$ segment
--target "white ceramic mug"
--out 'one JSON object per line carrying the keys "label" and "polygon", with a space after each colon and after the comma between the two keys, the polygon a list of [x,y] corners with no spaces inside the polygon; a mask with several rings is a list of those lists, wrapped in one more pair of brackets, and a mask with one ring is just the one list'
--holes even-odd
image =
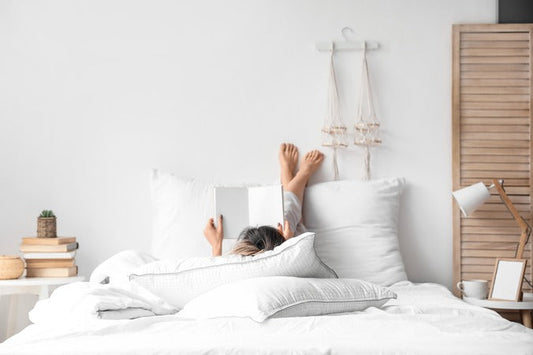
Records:
{"label": "white ceramic mug", "polygon": [[486,299],[488,292],[488,280],[464,280],[457,283],[457,287],[462,293],[464,297],[474,298],[479,299]]}

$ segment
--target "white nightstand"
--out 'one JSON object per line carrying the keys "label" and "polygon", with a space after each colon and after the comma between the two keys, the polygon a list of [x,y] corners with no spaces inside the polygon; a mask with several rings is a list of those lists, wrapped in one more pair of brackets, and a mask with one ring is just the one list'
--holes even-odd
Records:
{"label": "white nightstand", "polygon": [[9,296],[9,308],[7,320],[6,338],[14,334],[14,322],[16,307],[16,299],[15,295],[20,294],[33,294],[38,296],[40,300],[48,298],[50,295],[50,288],[74,282],[82,281],[86,278],[82,276],[74,276],[76,277],[56,278],[24,278],[8,280],[0,280],[0,297],[5,296]]}
{"label": "white nightstand", "polygon": [[463,297],[463,300],[468,303],[486,308],[492,309],[507,310],[519,310],[521,315],[523,325],[529,328],[533,328],[532,321],[531,312],[533,309],[533,294],[524,294],[523,301],[519,302],[511,301],[496,301],[484,299],[477,299],[473,298]]}

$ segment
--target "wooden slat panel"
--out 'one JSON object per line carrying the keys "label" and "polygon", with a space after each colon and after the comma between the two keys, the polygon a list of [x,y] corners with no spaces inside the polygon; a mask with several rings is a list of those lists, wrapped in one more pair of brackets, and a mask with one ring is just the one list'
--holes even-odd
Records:
{"label": "wooden slat panel", "polygon": [[462,140],[461,143],[463,147],[468,148],[523,148],[527,149],[529,146],[529,141],[520,141],[498,140],[492,140],[488,141],[478,140]]}
{"label": "wooden slat panel", "polygon": [[463,257],[462,260],[462,265],[488,265],[495,266],[496,258],[494,257],[490,257],[486,258],[482,257]]}
{"label": "wooden slat panel", "polygon": [[[455,25],[453,35],[453,63],[452,67],[453,83],[452,99],[453,129],[452,151],[453,163],[453,190],[481,181],[488,186],[493,178],[504,179],[506,192],[522,217],[531,223],[531,203],[532,185],[531,152],[533,148],[531,129],[533,91],[531,87],[531,69],[533,53],[533,24],[510,24],[506,25]],[[514,257],[517,249],[520,232],[518,225],[501,200],[500,196],[491,191],[490,200],[468,217],[461,217],[454,202],[454,213],[453,242],[454,282],[463,279],[482,279],[491,280],[496,257]],[[529,265],[533,264],[531,257],[531,242],[523,256],[529,259]],[[528,266],[526,274],[531,278],[533,268]]]}
{"label": "wooden slat panel", "polygon": [[[476,210],[475,212],[471,214],[471,218],[475,218],[476,220],[491,219],[505,219],[514,220],[510,213],[501,212],[493,211],[482,211]],[[523,218],[527,220],[531,218],[531,215],[529,211],[525,211],[520,213],[520,214]]]}
{"label": "wooden slat panel", "polygon": [[525,48],[529,49],[529,41],[525,40],[523,41],[461,41],[461,48],[494,48],[492,49],[501,48]]}
{"label": "wooden slat panel", "polygon": [[490,227],[476,226],[472,227],[468,226],[462,226],[460,231],[464,234],[513,234],[520,233],[519,227]]}
{"label": "wooden slat panel", "polygon": [[[516,253],[518,247],[518,243],[508,242],[496,242],[498,243],[490,242],[466,242],[462,241],[462,249],[465,250],[469,249],[472,250],[478,250],[482,249],[489,250],[510,250]],[[529,247],[527,250],[530,251]]]}
{"label": "wooden slat panel", "polygon": [[491,280],[493,275],[493,273],[492,272],[482,273],[468,273],[464,272],[462,273],[464,281],[465,280]]}
{"label": "wooden slat panel", "polygon": [[469,170],[480,170],[485,171],[483,170],[498,171],[524,171],[528,172],[530,167],[529,164],[505,163],[498,163],[494,162],[492,163],[462,163],[460,168],[464,171]]}
{"label": "wooden slat panel", "polygon": [[530,94],[530,87],[497,87],[475,86],[470,87],[465,87],[461,89],[461,94],[497,94],[501,95],[512,94]]}
{"label": "wooden slat panel", "polygon": [[480,178],[478,179],[488,178],[490,179],[494,178],[513,179],[511,178],[526,179],[529,177],[529,172],[517,171],[461,171],[462,177],[467,178]]}
{"label": "wooden slat panel", "polygon": [[490,155],[488,156],[495,155],[493,156],[502,155],[516,155],[525,156],[529,157],[529,148],[507,148],[495,147],[491,148],[487,147],[478,148],[474,147],[461,147],[461,155]]}
{"label": "wooden slat panel", "polygon": [[511,235],[497,235],[475,234],[464,234],[462,238],[462,242],[492,242],[496,243],[501,242],[506,242],[519,243],[519,235],[515,234]]}
{"label": "wooden slat panel", "polygon": [[461,52],[461,57],[476,56],[482,56],[491,57],[496,56],[500,57],[502,56],[506,57],[511,56],[522,56],[528,58],[529,56],[529,48],[528,47],[524,48],[464,48]]}
{"label": "wooden slat panel", "polygon": [[484,110],[462,109],[460,114],[464,117],[529,117],[529,110]]}
{"label": "wooden slat panel", "polygon": [[529,126],[525,125],[498,125],[480,124],[476,125],[463,124],[461,127],[462,134],[466,132],[510,132],[519,133],[521,132],[529,134]]}
{"label": "wooden slat panel", "polygon": [[492,227],[490,226],[497,227],[518,227],[517,222],[513,219],[496,219],[488,220],[478,219],[473,216],[469,216],[461,219],[461,224],[464,228],[464,226],[481,226]]}
{"label": "wooden slat panel", "polygon": [[461,72],[461,78],[464,79],[529,79],[529,71],[506,72],[488,71],[475,72],[473,71]]}
{"label": "wooden slat panel", "polygon": [[465,87],[469,86],[478,87],[476,86],[484,87],[488,86],[507,87],[509,86],[514,87],[529,87],[529,80],[519,79],[461,79],[461,85]]}
{"label": "wooden slat panel", "polygon": [[[500,203],[488,203],[479,207],[476,211],[508,211],[505,205]],[[519,203],[515,204],[515,208],[520,212],[529,212],[531,211],[531,207],[529,203],[525,204],[517,204]],[[505,180],[506,182],[509,180]]]}
{"label": "wooden slat panel", "polygon": [[483,132],[464,132],[460,135],[462,140],[479,140],[483,139],[490,140],[519,140],[528,141],[529,137],[529,132],[517,133],[509,133],[495,132],[491,133]]}
{"label": "wooden slat panel", "polygon": [[529,102],[502,102],[495,101],[491,102],[462,102],[462,109],[487,109],[508,110],[529,110]]}
{"label": "wooden slat panel", "polygon": [[501,162],[510,163],[529,163],[529,156],[513,155],[466,155],[466,154],[461,157],[462,162],[466,163],[475,162],[482,162],[503,163]]}
{"label": "wooden slat panel", "polygon": [[[460,183],[463,186],[468,186],[478,182],[483,181],[486,185],[490,185],[490,180],[486,178],[461,178]],[[530,186],[530,179],[510,179],[508,178],[504,180],[510,184],[517,186]]]}
{"label": "wooden slat panel", "polygon": [[460,39],[462,41],[508,41],[529,41],[529,33],[527,32],[502,33],[497,32],[498,33],[462,33]]}
{"label": "wooden slat panel", "polygon": [[[516,253],[516,250],[462,250],[462,255],[465,257],[484,257],[505,258],[514,258]],[[526,255],[526,253],[523,254]]]}
{"label": "wooden slat panel", "polygon": [[494,57],[481,57],[472,56],[468,57],[460,57],[460,64],[493,64],[491,63],[498,64],[525,64],[529,63],[529,57],[522,56]]}
{"label": "wooden slat panel", "polygon": [[[489,94],[464,94],[460,96],[462,102],[525,102],[529,104],[529,95],[499,95],[493,94],[495,95]],[[525,73],[529,76],[529,71]]]}
{"label": "wooden slat panel", "polygon": [[525,64],[465,64],[461,66],[461,73],[468,71],[505,71],[509,72],[522,71],[529,72],[529,63]]}
{"label": "wooden slat panel", "polygon": [[462,271],[466,273],[490,273],[494,271],[494,265],[490,264],[492,265],[462,265]]}

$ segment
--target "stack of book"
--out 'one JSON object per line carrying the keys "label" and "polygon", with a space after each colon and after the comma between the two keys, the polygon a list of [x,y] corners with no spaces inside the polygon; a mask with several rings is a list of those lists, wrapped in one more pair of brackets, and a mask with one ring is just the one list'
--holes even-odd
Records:
{"label": "stack of book", "polygon": [[36,237],[23,237],[20,248],[26,263],[26,277],[69,277],[77,275],[77,267],[75,264],[75,257],[78,244],[75,237],[38,238]]}

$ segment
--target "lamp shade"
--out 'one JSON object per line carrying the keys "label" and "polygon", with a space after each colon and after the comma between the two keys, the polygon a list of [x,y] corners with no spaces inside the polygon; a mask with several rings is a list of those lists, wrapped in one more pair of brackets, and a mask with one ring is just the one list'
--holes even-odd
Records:
{"label": "lamp shade", "polygon": [[457,202],[464,216],[467,216],[474,212],[474,211],[488,200],[490,196],[490,192],[484,183],[480,182],[475,184],[456,191],[452,193],[453,196]]}

